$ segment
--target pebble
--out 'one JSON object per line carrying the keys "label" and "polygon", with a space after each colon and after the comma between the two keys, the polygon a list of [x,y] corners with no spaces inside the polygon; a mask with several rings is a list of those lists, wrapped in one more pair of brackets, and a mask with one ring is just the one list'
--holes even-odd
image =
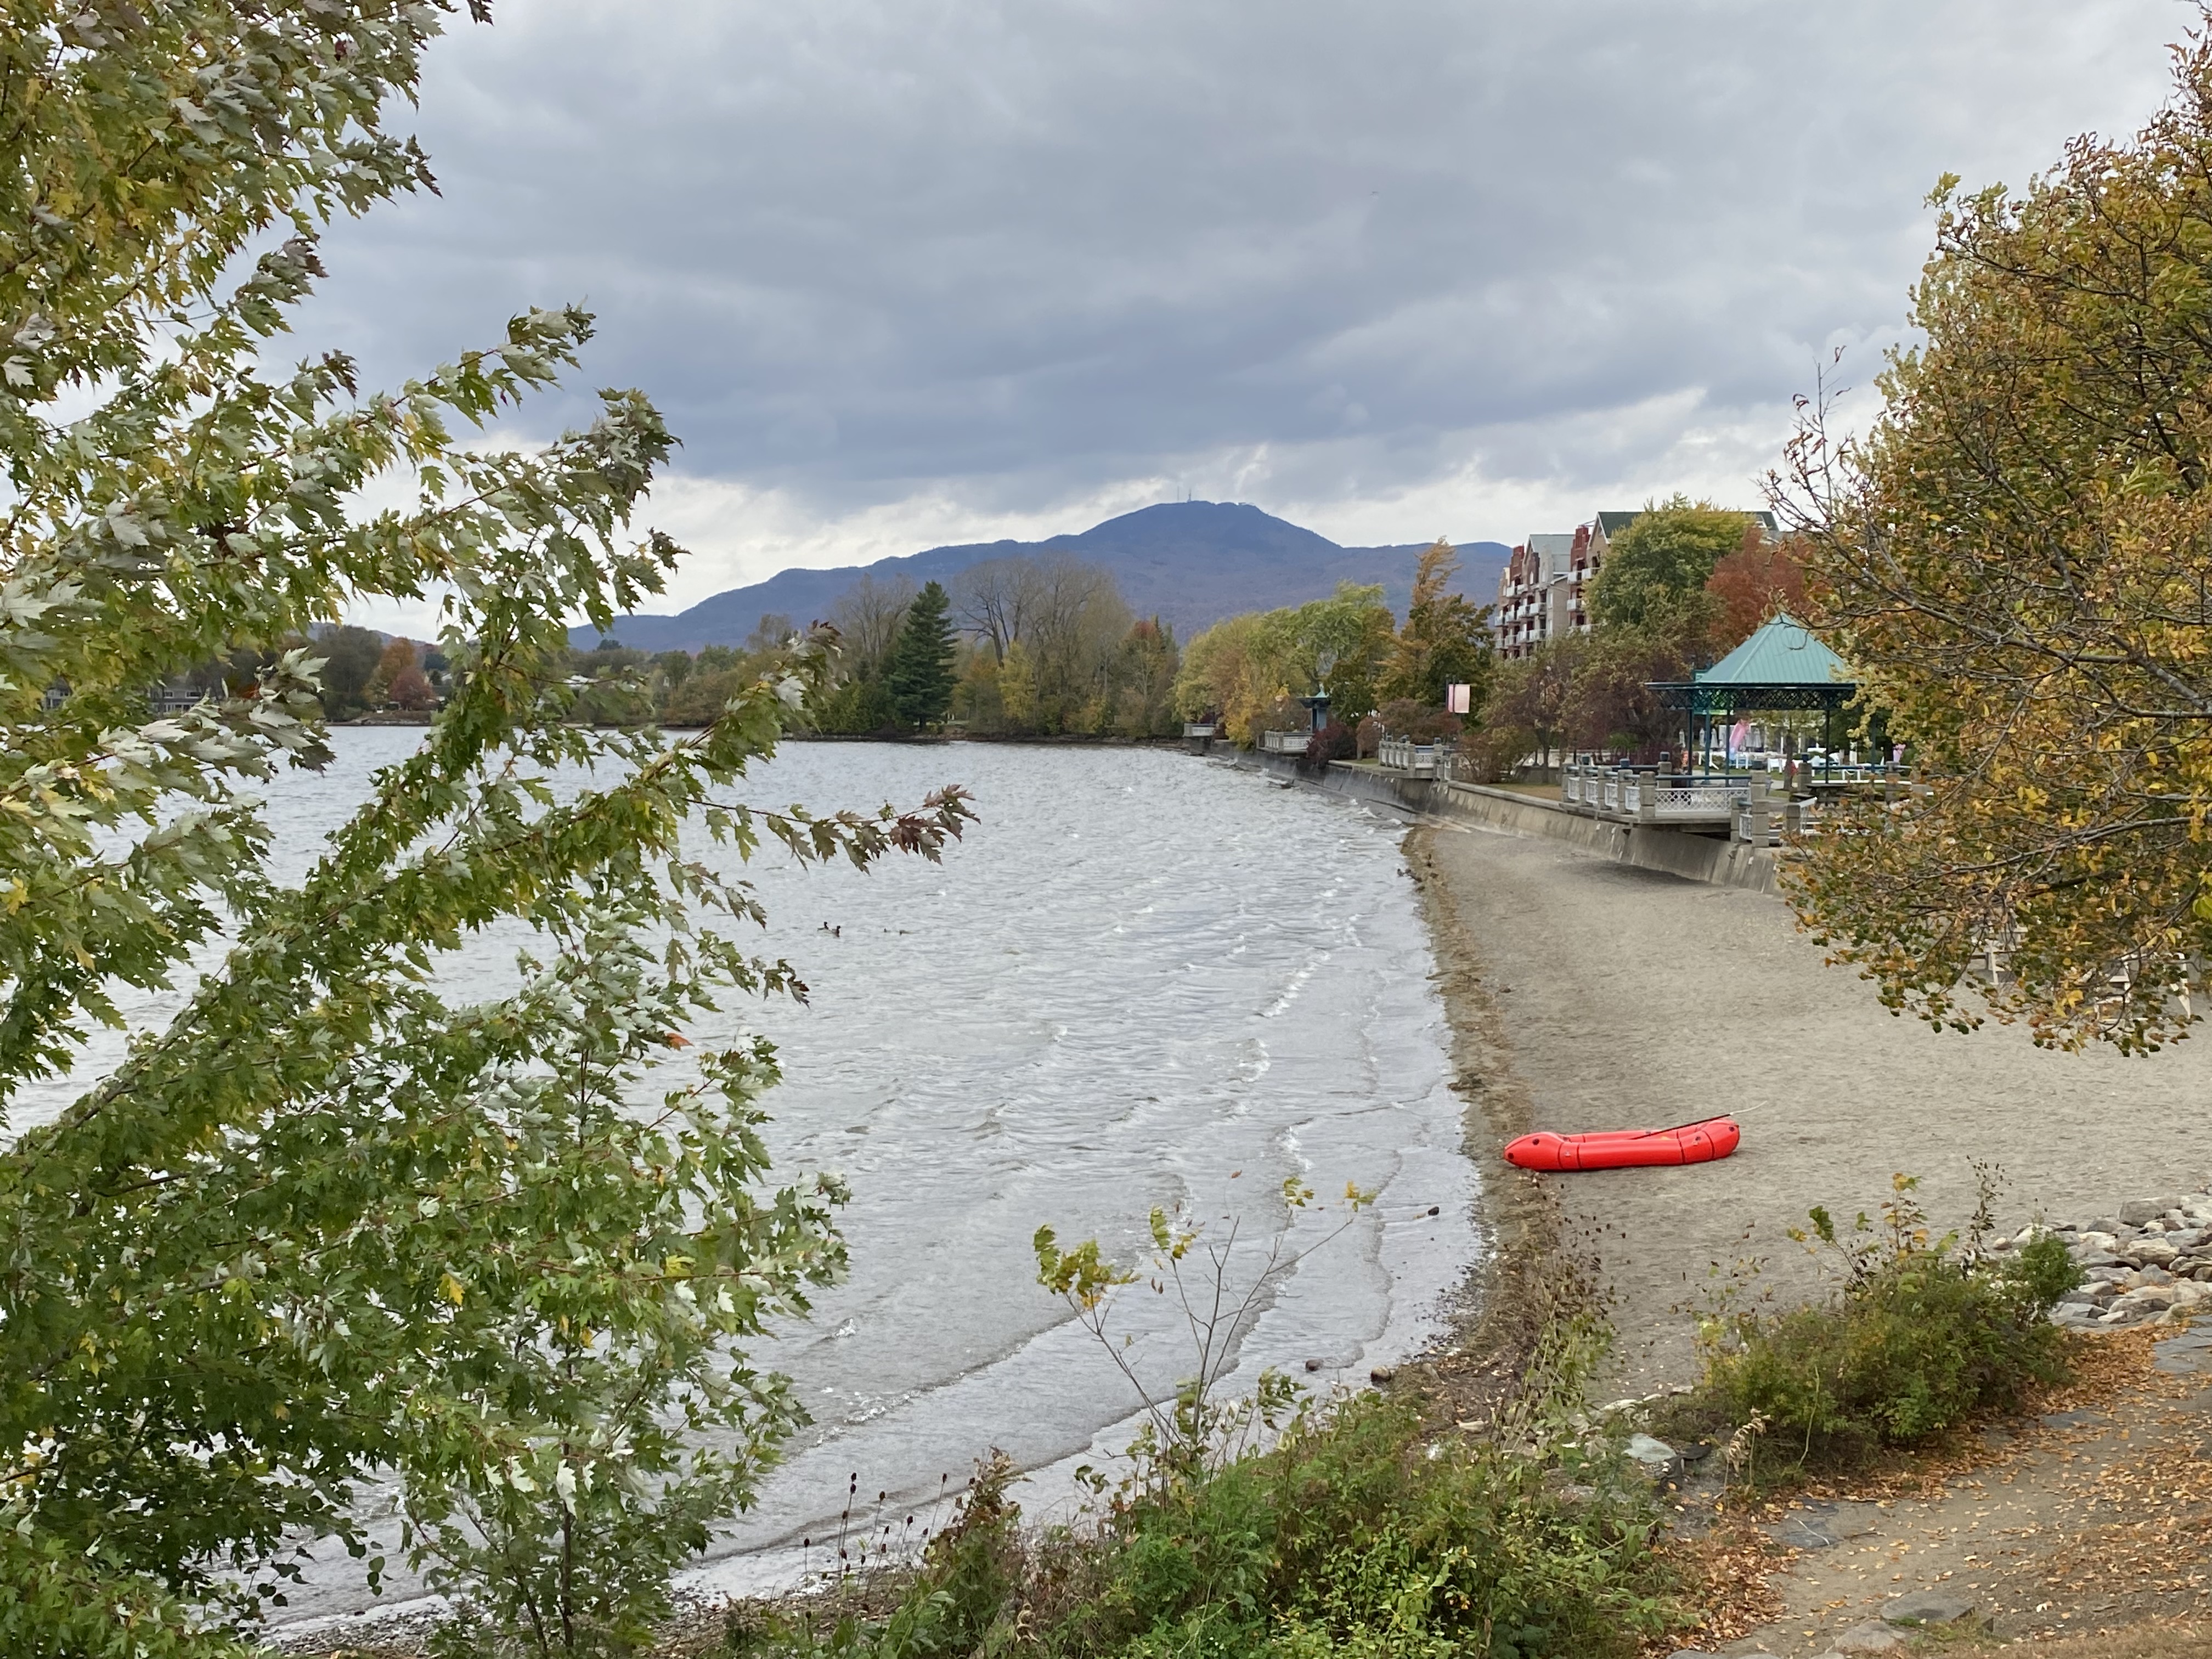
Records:
{"label": "pebble", "polygon": [[2122,1224],[2139,1227],[2162,1218],[2167,1212],[2180,1212],[2188,1201],[2180,1195],[2136,1200],[2122,1206],[2118,1213]]}
{"label": "pebble", "polygon": [[[2123,1203],[2116,1212],[2047,1230],[2064,1241],[2086,1279],[2051,1311],[2052,1322],[2070,1328],[2114,1328],[2139,1324],[2173,1324],[2198,1311],[2212,1311],[2212,1191],[2154,1196]],[[2001,1254],[2017,1250],[2037,1236],[2033,1227],[1992,1247]]]}

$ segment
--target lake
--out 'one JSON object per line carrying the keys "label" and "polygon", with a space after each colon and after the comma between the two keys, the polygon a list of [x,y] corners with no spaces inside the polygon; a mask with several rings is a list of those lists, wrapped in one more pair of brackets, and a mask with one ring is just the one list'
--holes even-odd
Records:
{"label": "lake", "polygon": [[[1358,1381],[1437,1333],[1440,1304],[1470,1262],[1476,1178],[1465,1158],[1427,940],[1399,853],[1402,826],[1352,803],[1178,752],[1154,750],[818,743],[792,744],[741,790],[755,805],[907,805],[949,781],[969,787],[981,820],[937,864],[894,858],[872,871],[797,868],[778,849],[750,870],[772,920],[749,944],[790,961],[812,989],[808,1004],[738,1000],[690,1034],[709,1046],[762,1031],[780,1045],[787,1082],[766,1100],[779,1177],[833,1168],[849,1181],[850,1279],[820,1298],[816,1316],[751,1356],[790,1375],[815,1419],[696,1578],[732,1586],[785,1579],[823,1550],[852,1486],[902,1522],[995,1447],[1036,1477],[1015,1493],[1033,1514],[1066,1504],[1072,1466],[1118,1451],[1133,1429],[1132,1387],[1063,1306],[1035,1284],[1030,1237],[1041,1223],[1134,1261],[1151,1207],[1187,1211],[1218,1238],[1237,1232],[1228,1277],[1247,1288],[1272,1244],[1303,1250],[1337,1228],[1341,1211],[1290,1212],[1279,1188],[1297,1175],[1329,1199],[1350,1182],[1380,1191],[1378,1205],[1264,1289],[1237,1352],[1236,1387],[1273,1364],[1322,1389]],[[420,730],[372,728],[335,732],[338,761],[321,775],[287,775],[268,791],[284,864],[296,868],[362,797],[369,770],[410,750]],[[1119,1314],[1147,1385],[1164,1388],[1189,1370],[1190,1346],[1165,1299],[1133,1285]],[[489,991],[507,981],[515,935],[472,942],[450,975]],[[292,1601],[291,1617],[342,1610],[365,1600],[339,1562]],[[17,1126],[52,1115],[70,1092],[56,1085],[17,1099]],[[157,1019],[179,999],[166,995],[130,1004],[135,1018]]]}

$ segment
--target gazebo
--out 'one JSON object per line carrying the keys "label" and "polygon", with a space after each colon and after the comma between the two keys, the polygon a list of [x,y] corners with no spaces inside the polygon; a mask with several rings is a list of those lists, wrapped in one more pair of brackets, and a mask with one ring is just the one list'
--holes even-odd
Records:
{"label": "gazebo", "polygon": [[1855,674],[1841,659],[1807,628],[1785,613],[1778,613],[1714,665],[1697,672],[1690,683],[1650,683],[1663,706],[1683,712],[1692,752],[1699,749],[1698,726],[1704,727],[1707,749],[1716,717],[1731,722],[1747,714],[1819,710],[1822,715],[1823,751],[1832,759],[1835,744],[1837,714],[1857,695]]}

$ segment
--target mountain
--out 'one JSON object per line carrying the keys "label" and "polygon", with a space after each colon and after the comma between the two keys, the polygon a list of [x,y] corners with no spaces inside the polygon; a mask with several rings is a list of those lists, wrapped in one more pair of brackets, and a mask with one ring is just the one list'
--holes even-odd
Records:
{"label": "mountain", "polygon": [[[879,580],[945,580],[973,564],[1000,557],[1066,556],[1111,571],[1131,609],[1139,616],[1159,614],[1183,640],[1227,615],[1300,603],[1330,594],[1340,581],[1382,584],[1390,608],[1403,617],[1419,554],[1426,542],[1379,547],[1346,547],[1246,504],[1190,501],[1157,505],[1111,519],[1087,531],[1029,543],[1009,540],[935,548],[859,567],[785,570],[764,581],[717,594],[675,616],[635,615],[619,618],[612,633],[623,646],[655,652],[743,642],[764,614],[781,614],[801,624],[827,617],[836,599],[865,574]],[[1460,588],[1479,603],[1491,603],[1510,550],[1499,543],[1462,544]],[[601,636],[589,626],[572,630],[572,641],[588,650]]]}

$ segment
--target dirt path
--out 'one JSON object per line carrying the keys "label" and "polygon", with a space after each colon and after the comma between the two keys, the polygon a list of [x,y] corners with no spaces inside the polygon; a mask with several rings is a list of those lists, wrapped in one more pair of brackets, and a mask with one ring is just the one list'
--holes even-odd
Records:
{"label": "dirt path", "polygon": [[[1990,1641],[2024,1644],[2004,1650],[2030,1659],[2045,1642],[2111,1629],[2140,1629],[2212,1614],[2212,1334],[2167,1331],[2096,1339],[2095,1376],[2075,1404],[1987,1431],[1976,1442],[1941,1455],[1948,1473],[1790,1502],[1762,1516],[1761,1528],[1784,1554],[1767,1583],[1782,1605],[1780,1616],[1733,1640],[1689,1650],[1796,1659],[1826,1653],[1838,1636],[1880,1619],[1896,1596],[1934,1591],[1971,1610]],[[1711,1494],[1692,1492],[1684,1501],[1692,1515],[1704,1515]],[[1932,1644],[1945,1653],[1962,1650],[1956,1639]]]}
{"label": "dirt path", "polygon": [[[2203,1187],[2211,1162],[2212,1041],[2198,1039],[2146,1060],[2041,1052],[2017,1029],[1946,1035],[1888,1014],[1849,970],[1828,968],[1778,899],[1626,868],[1540,842],[1449,826],[1413,831],[1408,863],[1427,890],[1444,994],[1462,1040],[1462,1086],[1477,1104],[1470,1130],[1498,1213],[1510,1214],[1556,1195],[1565,1242],[1595,1250],[1620,1336],[1614,1385],[1640,1394],[1691,1376],[1692,1324],[1679,1310],[1703,1296],[1711,1274],[1750,1255],[1766,1261],[1759,1283],[1779,1295],[1802,1294],[1817,1273],[1784,1231],[1817,1202],[1844,1213],[1876,1206],[1897,1170],[1921,1174],[1928,1207],[1939,1220],[1962,1219],[1973,1203],[1972,1159],[2002,1166],[2006,1219],[2085,1219],[2133,1198]],[[1666,1124],[1729,1110],[1745,1126],[1741,1151],[1717,1165],[1540,1178],[1504,1171],[1489,1154],[1521,1122],[1565,1131]]]}

